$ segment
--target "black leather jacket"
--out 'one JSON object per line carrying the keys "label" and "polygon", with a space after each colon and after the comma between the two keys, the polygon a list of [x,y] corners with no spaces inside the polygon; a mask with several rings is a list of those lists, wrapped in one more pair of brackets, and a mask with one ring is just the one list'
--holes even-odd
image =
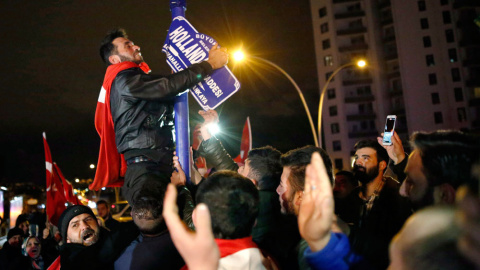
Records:
{"label": "black leather jacket", "polygon": [[122,71],[118,73],[112,84],[110,98],[111,111],[114,124],[117,149],[121,153],[134,149],[156,149],[168,147],[169,148],[173,146],[172,130],[174,125],[174,113],[173,109],[174,99],[176,95],[198,83],[199,81],[212,72],[212,68],[210,64],[206,62],[202,62],[191,66],[183,71],[167,76],[145,74],[140,68],[133,68]]}
{"label": "black leather jacket", "polygon": [[214,168],[218,171],[223,170],[227,170],[238,171],[238,165],[227,152],[220,141],[215,137],[213,136],[207,140],[202,141],[198,150],[198,155],[205,157],[208,168]]}

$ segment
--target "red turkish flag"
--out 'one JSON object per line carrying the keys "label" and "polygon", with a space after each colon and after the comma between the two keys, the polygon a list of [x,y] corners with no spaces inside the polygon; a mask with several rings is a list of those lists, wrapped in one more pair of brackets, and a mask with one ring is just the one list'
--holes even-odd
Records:
{"label": "red turkish flag", "polygon": [[63,184],[64,192],[65,197],[68,202],[75,205],[83,205],[78,198],[78,197],[73,194],[73,186],[66,180],[57,164],[55,162],[54,164],[54,173],[58,174],[58,175],[61,180]]}
{"label": "red turkish flag", "polygon": [[53,165],[52,158],[49,146],[46,140],[46,135],[47,134],[43,133],[43,137],[45,153],[46,167],[46,200],[47,198],[46,207],[46,212],[49,219],[54,225],[57,225],[59,217],[66,208],[66,199],[63,190],[63,186],[60,177],[53,170]]}
{"label": "red turkish flag", "polygon": [[249,117],[247,117],[244,127],[241,140],[240,153],[234,160],[235,162],[239,163],[239,166],[245,164],[245,160],[247,159],[248,153],[252,148],[252,141],[251,128],[250,124]]}

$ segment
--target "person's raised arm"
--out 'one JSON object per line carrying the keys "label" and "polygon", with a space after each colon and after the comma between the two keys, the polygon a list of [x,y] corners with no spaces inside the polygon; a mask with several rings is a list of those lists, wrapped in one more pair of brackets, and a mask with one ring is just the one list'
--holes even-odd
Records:
{"label": "person's raised arm", "polygon": [[394,165],[401,163],[404,159],[406,155],[403,146],[402,142],[400,138],[396,132],[395,131],[392,137],[391,136],[392,144],[393,145],[383,145],[383,132],[381,135],[382,137],[377,137],[377,140],[380,145],[386,149],[388,154],[390,158],[394,163]]}
{"label": "person's raised arm", "polygon": [[299,212],[298,221],[300,234],[307,242],[313,252],[321,250],[326,246],[330,239],[331,235],[331,229],[334,217],[334,206],[332,188],[331,184],[321,157],[317,152],[312,155],[311,163],[307,166],[306,170],[305,187]]}
{"label": "person's raised arm", "polygon": [[177,192],[175,187],[169,183],[164,201],[163,215],[171,236],[173,243],[185,261],[190,270],[212,270],[217,269],[220,256],[219,250],[214,239],[211,224],[210,214],[208,208],[205,204],[199,204],[195,209],[195,217],[194,221],[197,232],[190,231],[181,220],[178,214],[178,208],[176,204],[176,200]]}

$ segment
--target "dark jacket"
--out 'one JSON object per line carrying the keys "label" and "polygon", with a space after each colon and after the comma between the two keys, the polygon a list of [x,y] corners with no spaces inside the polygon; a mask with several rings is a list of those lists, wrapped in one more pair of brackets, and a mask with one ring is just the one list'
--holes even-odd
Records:
{"label": "dark jacket", "polygon": [[172,136],[173,118],[173,107],[174,97],[178,94],[199,82],[207,75],[212,72],[212,68],[209,63],[203,62],[191,66],[183,71],[167,76],[145,74],[140,68],[133,68],[122,71],[118,74],[112,84],[110,98],[111,112],[115,130],[116,144],[119,152],[122,153],[132,149],[158,149],[166,147],[170,148],[173,144]]}
{"label": "dark jacket", "polygon": [[21,247],[14,247],[10,245],[7,240],[0,251],[0,269],[9,269],[10,265],[16,260],[20,257],[23,256],[21,252]]}
{"label": "dark jacket", "polygon": [[237,171],[238,169],[238,165],[227,152],[220,141],[216,137],[212,136],[209,140],[203,140],[200,145],[198,151],[198,155],[205,157],[208,168],[215,168],[216,171],[224,170],[228,170]]}
{"label": "dark jacket", "polygon": [[97,243],[87,247],[80,244],[68,243],[61,246],[60,254],[61,260],[61,269],[113,269],[114,262],[123,251],[139,234],[138,229],[133,222],[126,222],[118,225],[115,231],[110,232],[102,227],[100,227],[100,237]]}
{"label": "dark jacket", "polygon": [[375,200],[373,206],[368,215],[363,214],[365,211],[365,202],[359,197],[360,187],[356,188],[347,198],[350,206],[348,212],[338,213],[339,218],[351,225],[351,232],[349,237],[353,251],[360,255],[363,255],[368,262],[372,265],[373,269],[386,269],[389,263],[388,249],[390,241],[401,228],[406,220],[412,213],[411,206],[408,200],[399,194],[399,183],[388,176],[384,185],[379,195]]}
{"label": "dark jacket", "polygon": [[119,270],[126,269],[124,270],[130,269],[131,270],[136,269],[143,270],[154,269],[177,270],[186,264],[185,263],[172,242],[169,232],[166,230],[160,235],[153,237],[148,237],[141,235],[130,244],[116,261],[115,264],[115,269]]}

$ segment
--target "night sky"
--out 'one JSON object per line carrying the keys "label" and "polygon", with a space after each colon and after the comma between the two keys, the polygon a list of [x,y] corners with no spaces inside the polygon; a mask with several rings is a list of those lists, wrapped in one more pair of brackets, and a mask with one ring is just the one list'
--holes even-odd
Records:
{"label": "night sky", "polygon": [[[41,132],[46,132],[53,159],[59,165],[67,179],[82,178],[92,178],[95,172],[88,168],[89,164],[97,162],[99,141],[94,125],[94,115],[98,96],[106,68],[99,56],[99,43],[108,30],[117,27],[125,27],[131,40],[141,46],[142,54],[154,73],[168,74],[170,70],[161,51],[171,20],[168,0],[156,1],[71,1],[6,1],[0,3],[0,34],[1,50],[0,81],[2,97],[0,101],[0,140],[2,147],[0,158],[0,183],[11,182],[32,182],[45,185],[45,162]],[[204,0],[187,0],[186,17],[198,31],[211,36],[231,51],[241,46],[249,53],[272,61],[284,69],[292,76],[302,89],[315,122],[319,98],[309,0],[242,0],[238,1]],[[241,90],[219,107],[220,125],[225,132],[218,136],[232,156],[238,155],[241,134],[246,117],[250,116],[254,148],[270,144],[283,152],[294,148],[314,143],[305,111],[293,86],[278,72],[267,66],[251,63],[247,66],[239,66],[230,61],[229,67],[242,84]],[[199,118],[197,111],[201,108],[190,95],[190,125],[194,126]]]}

